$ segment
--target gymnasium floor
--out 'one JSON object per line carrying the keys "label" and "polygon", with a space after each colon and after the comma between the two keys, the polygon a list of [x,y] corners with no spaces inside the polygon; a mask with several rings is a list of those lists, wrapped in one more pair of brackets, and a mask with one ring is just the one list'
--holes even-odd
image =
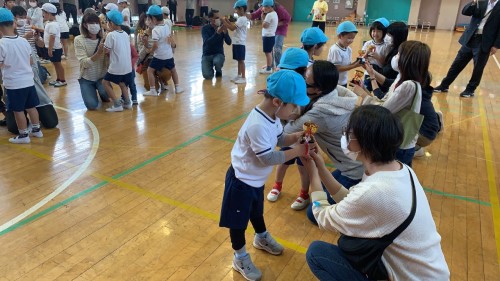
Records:
{"label": "gymnasium floor", "polygon": [[[200,68],[202,40],[199,30],[182,30],[175,33],[178,46],[175,57],[179,77],[187,92],[177,95],[170,92],[159,97],[140,97],[140,105],[120,113],[106,113],[103,108],[88,112],[83,105],[77,81],[79,67],[72,50],[69,60],[64,62],[69,86],[61,88],[46,87],[57,108],[60,123],[57,129],[44,130],[44,139],[33,139],[30,145],[13,145],[8,143],[9,132],[3,127],[0,132],[0,280],[244,280],[231,267],[232,253],[227,230],[217,227],[225,174],[230,161],[230,151],[237,133],[247,114],[262,98],[255,93],[265,87],[265,76],[256,73],[265,61],[261,50],[260,25],[249,30],[247,49],[247,85],[237,86],[229,81],[236,73],[236,65],[227,46],[223,79],[203,81]],[[446,129],[427,150],[426,158],[414,160],[414,168],[427,193],[435,221],[442,238],[442,247],[454,280],[500,280],[500,214],[497,179],[500,152],[494,144],[500,133],[499,83],[500,63],[491,57],[474,99],[459,99],[458,94],[464,89],[472,70],[471,64],[464,70],[447,94],[435,94],[433,99],[436,109],[444,112]],[[303,211],[293,211],[290,206],[299,191],[297,171],[292,167],[285,178],[284,191],[276,203],[265,202],[265,218],[269,230],[286,248],[284,255],[278,257],[247,247],[255,263],[263,272],[263,280],[315,280],[304,259],[307,246],[314,240],[336,242],[337,234],[323,232],[309,223]],[[446,73],[459,47],[459,34],[447,31],[423,32],[410,32],[410,39],[422,40],[432,47],[431,70],[436,84]],[[310,24],[293,23],[285,42],[286,47],[299,46],[300,32]],[[370,38],[363,27],[352,47],[354,51],[360,48],[362,41]],[[329,47],[335,42],[335,27],[327,27],[327,35],[331,38],[321,58],[326,58]],[[143,92],[142,78],[137,78],[139,94]],[[275,174],[270,177],[265,193],[269,191]],[[252,242],[253,232],[249,229],[246,239]]]}

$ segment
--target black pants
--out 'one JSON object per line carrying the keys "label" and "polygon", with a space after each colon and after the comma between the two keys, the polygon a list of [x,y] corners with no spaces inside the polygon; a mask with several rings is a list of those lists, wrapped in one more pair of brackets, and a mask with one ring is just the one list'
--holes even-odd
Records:
{"label": "black pants", "polygon": [[172,6],[168,8],[170,8],[170,17],[171,21],[176,22],[177,22],[177,8],[176,6]]}
{"label": "black pants", "polygon": [[186,25],[188,26],[192,26],[192,22],[194,14],[194,9],[186,9],[185,17],[186,19]]}
{"label": "black pants", "polygon": [[77,17],[77,10],[76,5],[72,4],[70,4],[64,3],[64,12],[66,13],[67,21],[69,21],[70,15],[73,19],[73,24],[78,24]]}
{"label": "black pants", "polygon": [[469,91],[474,92],[479,85],[482,77],[483,72],[489,58],[489,52],[483,52],[480,47],[481,43],[482,35],[475,35],[466,46],[462,46],[459,51],[448,72],[446,76],[443,80],[441,84],[443,87],[448,88],[467,65],[473,58],[474,65],[472,75],[467,85],[466,90]]}
{"label": "black pants", "polygon": [[208,16],[208,6],[201,6],[200,9],[200,17],[204,17],[204,15]]}
{"label": "black pants", "polygon": [[326,22],[314,21],[313,20],[312,27],[319,27],[325,34],[325,30]]}
{"label": "black pants", "polygon": [[138,14],[141,15],[142,13],[146,13],[148,8],[148,4],[138,4]]}

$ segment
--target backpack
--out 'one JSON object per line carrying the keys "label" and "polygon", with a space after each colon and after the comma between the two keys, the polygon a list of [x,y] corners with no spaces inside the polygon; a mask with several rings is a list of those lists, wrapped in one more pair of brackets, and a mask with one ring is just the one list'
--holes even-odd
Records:
{"label": "backpack", "polygon": [[80,31],[79,26],[78,24],[73,24],[70,28],[69,33],[75,37],[79,35],[80,35]]}

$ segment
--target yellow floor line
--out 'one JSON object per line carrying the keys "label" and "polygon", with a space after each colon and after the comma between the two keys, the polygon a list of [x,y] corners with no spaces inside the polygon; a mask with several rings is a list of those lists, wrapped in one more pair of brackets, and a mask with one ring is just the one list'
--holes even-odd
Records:
{"label": "yellow floor line", "polygon": [[489,136],[487,119],[485,111],[483,98],[480,96],[478,100],[479,104],[479,108],[482,132],[483,136],[483,140],[484,150],[486,161],[487,173],[488,177],[489,191],[491,207],[493,214],[493,219],[495,239],[496,243],[498,264],[500,269],[500,210],[495,173],[495,167],[492,153],[491,144]]}

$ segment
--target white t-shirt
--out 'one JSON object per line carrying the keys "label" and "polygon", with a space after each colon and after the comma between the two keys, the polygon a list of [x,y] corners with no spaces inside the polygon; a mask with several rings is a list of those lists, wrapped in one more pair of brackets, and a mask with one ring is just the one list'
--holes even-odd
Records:
{"label": "white t-shirt", "polygon": [[[329,61],[336,65],[346,66],[352,63],[352,50],[350,47],[344,48],[337,44],[339,43],[334,43],[336,44],[332,45],[329,51],[327,59]],[[348,71],[341,71],[343,72],[339,72],[339,79],[338,84],[341,85],[346,85],[348,82]]]}
{"label": "white t-shirt", "polygon": [[250,113],[240,130],[238,136],[231,152],[231,161],[237,178],[247,184],[257,188],[262,187],[273,170],[273,166],[263,165],[256,155],[264,155],[273,152],[278,142],[278,138],[283,135],[283,128],[279,118],[273,119],[256,106]]}
{"label": "white t-shirt", "polygon": [[50,36],[53,35],[55,36],[55,40],[54,44],[53,49],[61,49],[62,47],[60,37],[61,32],[60,31],[59,23],[55,21],[50,21],[52,22],[47,22],[44,32],[44,42],[46,49],[47,47],[48,49],[49,45]]}
{"label": "white t-shirt", "polygon": [[43,13],[41,8],[37,7],[35,8],[29,8],[27,12],[28,17],[32,18],[31,19],[31,24],[39,28],[43,29]]}
{"label": "white t-shirt", "polygon": [[111,31],[107,36],[105,41],[104,46],[109,51],[110,57],[110,63],[108,69],[108,73],[115,75],[124,75],[132,72],[131,50],[130,45],[129,37],[126,32],[122,31]]}
{"label": "white t-shirt", "polygon": [[164,60],[168,59],[173,58],[173,54],[171,45],[168,42],[168,37],[170,36],[171,32],[169,27],[165,24],[160,24],[162,25],[157,25],[153,28],[152,33],[152,40],[158,42],[158,47],[155,51],[153,56],[158,59]]}
{"label": "white t-shirt", "polygon": [[6,89],[12,90],[26,88],[34,85],[34,76],[30,61],[32,50],[30,45],[27,40],[18,36],[4,36],[0,41],[0,63],[4,64],[1,70],[3,77],[3,84]]}
{"label": "white t-shirt", "polygon": [[[130,9],[127,7],[128,8],[124,8],[121,13],[122,13],[122,15],[124,20],[123,21],[123,25],[125,25],[130,27],[130,19],[131,21]],[[126,17],[127,19],[126,21],[125,19]]]}
{"label": "white t-shirt", "polygon": [[269,27],[265,28],[263,26],[262,31],[262,36],[265,37],[270,37],[275,36],[276,31],[278,26],[278,17],[276,12],[275,11],[271,11],[273,12],[268,13],[263,21],[269,23]]}
{"label": "white t-shirt", "polygon": [[237,22],[236,20],[235,24],[237,28],[234,32],[233,37],[233,44],[236,45],[245,45],[247,36],[247,26],[248,20],[245,15],[240,17],[238,17]]}
{"label": "white t-shirt", "polygon": [[[363,45],[362,50],[363,50],[367,51],[369,46],[373,45],[376,48],[374,52],[380,55],[385,59],[390,50],[390,44],[384,40],[382,43],[376,43],[372,40],[369,40]],[[369,57],[368,60],[371,64],[374,64],[380,67],[384,66],[378,62],[378,61],[374,59]]]}
{"label": "white t-shirt", "polygon": [[66,20],[66,15],[64,11],[59,14],[55,16],[56,20],[58,22],[60,29],[60,31],[61,33],[65,32],[69,32],[69,28],[68,24]]}

